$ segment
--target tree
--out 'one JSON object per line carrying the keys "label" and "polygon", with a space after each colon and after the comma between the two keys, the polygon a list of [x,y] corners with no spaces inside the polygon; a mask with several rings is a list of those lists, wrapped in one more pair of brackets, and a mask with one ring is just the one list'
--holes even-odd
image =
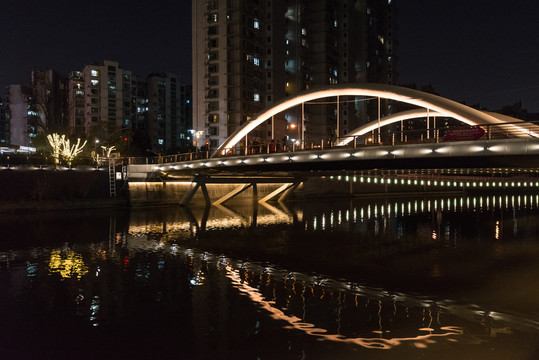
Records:
{"label": "tree", "polygon": [[77,143],[71,146],[70,140],[65,138],[65,135],[60,135],[56,133],[48,134],[47,138],[52,148],[52,155],[54,159],[56,167],[60,164],[60,155],[65,160],[68,166],[70,166],[75,157],[81,153],[83,149],[87,142],[85,140],[81,147],[80,143],[81,139],[79,138],[77,139]]}
{"label": "tree", "polygon": [[48,134],[47,138],[52,148],[52,156],[54,160],[56,168],[59,165],[60,161],[60,155],[62,152],[62,147],[64,143],[65,139],[65,135],[60,135],[56,133]]}
{"label": "tree", "polygon": [[62,155],[68,166],[71,166],[71,164],[75,157],[81,153],[83,149],[87,142],[86,139],[84,142],[81,147],[80,144],[81,138],[77,138],[77,143],[71,146],[70,141],[69,139],[63,141],[62,151]]}

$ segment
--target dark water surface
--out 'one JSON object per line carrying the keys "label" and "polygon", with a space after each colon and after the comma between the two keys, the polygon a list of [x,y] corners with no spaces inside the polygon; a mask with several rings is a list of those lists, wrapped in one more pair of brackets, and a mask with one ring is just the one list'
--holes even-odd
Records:
{"label": "dark water surface", "polygon": [[503,196],[459,196],[312,201],[282,205],[235,204],[228,207],[196,208],[149,208],[126,211],[81,211],[2,215],[0,221],[0,359],[476,359],[539,359],[539,195],[524,194]]}

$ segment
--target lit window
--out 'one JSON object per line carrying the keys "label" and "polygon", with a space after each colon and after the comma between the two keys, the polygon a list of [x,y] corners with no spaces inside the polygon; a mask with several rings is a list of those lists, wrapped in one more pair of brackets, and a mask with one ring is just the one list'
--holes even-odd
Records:
{"label": "lit window", "polygon": [[336,20],[334,20],[334,24],[333,24],[336,29],[338,26],[338,21]]}
{"label": "lit window", "polygon": [[158,143],[159,145],[163,145],[164,144],[164,140],[162,139],[158,139]]}
{"label": "lit window", "polygon": [[100,82],[97,80],[91,80],[91,84],[94,86],[98,84]]}
{"label": "lit window", "polygon": [[254,65],[259,66],[260,66],[260,59],[255,57],[253,60]]}
{"label": "lit window", "polygon": [[96,70],[91,70],[91,76],[95,76],[94,77],[98,76],[98,71]]}
{"label": "lit window", "polygon": [[259,102],[260,100],[260,95],[257,93],[256,92],[253,96],[254,101]]}
{"label": "lit window", "polygon": [[255,29],[259,29],[260,28],[260,24],[259,20],[255,19],[253,23],[253,26]]}

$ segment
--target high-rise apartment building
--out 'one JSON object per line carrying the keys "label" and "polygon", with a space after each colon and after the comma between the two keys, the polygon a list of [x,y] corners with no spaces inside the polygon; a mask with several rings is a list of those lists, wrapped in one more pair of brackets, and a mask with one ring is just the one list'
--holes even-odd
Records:
{"label": "high-rise apartment building", "polygon": [[37,133],[46,132],[54,132],[64,128],[67,123],[65,104],[65,95],[64,86],[65,82],[57,71],[50,69],[33,69],[31,72],[32,106],[37,114],[34,120]]}
{"label": "high-rise apartment building", "polygon": [[85,88],[83,75],[81,71],[73,71],[69,74],[69,78],[67,82],[67,106],[68,126],[70,134],[80,137],[86,137],[85,124]]}
{"label": "high-rise apartment building", "polygon": [[131,71],[124,70],[118,66],[118,62],[106,60],[98,65],[89,65],[85,66],[82,72],[82,80],[84,84],[84,126],[87,137],[94,137],[111,140],[122,138],[129,132],[132,111],[131,106]]}
{"label": "high-rise apartment building", "polygon": [[8,105],[4,99],[0,97],[0,146],[4,146],[10,143],[9,128],[9,109]]}
{"label": "high-rise apartment building", "polygon": [[140,155],[148,155],[147,150],[152,148],[149,138],[148,129],[149,98],[148,95],[148,82],[146,77],[132,76],[131,87],[132,117],[131,115],[132,135],[134,146],[138,147],[138,151],[134,151]]}
{"label": "high-rise apartment building", "polygon": [[115,145],[121,152],[148,156],[148,151],[158,153],[187,151],[188,145],[188,129],[192,128],[191,117],[191,87],[185,86],[174,73],[154,74],[144,78],[133,75],[130,71],[120,68],[117,62],[107,60],[97,65],[88,65],[81,71],[74,71],[70,74],[68,84],[68,113],[70,134],[93,140],[98,139],[102,144]]}
{"label": "high-rise apartment building", "polygon": [[189,96],[189,89],[182,83],[177,75],[168,73],[149,75],[147,80],[148,88],[148,100],[147,129],[152,151],[162,153],[167,149],[173,149],[177,151],[187,150],[187,141],[186,139],[190,125],[188,118],[188,108],[190,107]]}
{"label": "high-rise apartment building", "polygon": [[32,89],[26,86],[16,84],[8,86],[8,96],[7,100],[9,104],[9,111],[10,115],[9,124],[10,132],[9,145],[28,146],[35,135],[35,127],[31,125],[32,123],[32,117],[37,116],[37,113],[33,110],[31,105],[32,101]]}
{"label": "high-rise apartment building", "polygon": [[66,119],[65,115],[64,82],[56,71],[50,69],[40,70],[33,69],[31,73],[31,81],[30,86],[15,84],[8,86],[4,107],[7,113],[0,125],[0,135],[6,145],[27,146],[35,146],[37,135],[53,132],[65,127],[64,123]]}
{"label": "high-rise apartment building", "polygon": [[[289,0],[285,1],[267,0],[193,0],[193,99],[194,107],[193,122],[195,130],[204,131],[204,137],[215,149],[242,124],[264,109],[287,97],[302,91],[326,85],[363,82],[394,84],[396,80],[394,30],[394,17],[391,0]],[[340,98],[339,117],[337,113],[336,99],[305,105],[305,139],[344,135],[349,131],[378,115],[378,104],[361,97]],[[267,124],[258,127],[252,136],[262,138],[297,138],[302,109],[291,109],[275,117],[274,126]],[[392,113],[391,104],[383,102],[381,108],[382,114]]]}

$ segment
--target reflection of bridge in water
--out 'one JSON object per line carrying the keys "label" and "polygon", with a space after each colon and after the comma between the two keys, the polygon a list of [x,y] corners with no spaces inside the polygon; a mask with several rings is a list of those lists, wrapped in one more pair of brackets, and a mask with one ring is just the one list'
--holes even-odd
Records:
{"label": "reflection of bridge in water", "polygon": [[[364,269],[359,266],[367,257],[374,257],[379,264],[390,254],[404,251],[412,253],[426,246],[433,250],[438,246],[446,248],[464,246],[460,226],[452,221],[457,213],[459,219],[477,216],[489,220],[490,237],[481,238],[488,242],[514,239],[527,243],[527,236],[536,231],[524,217],[539,212],[539,195],[516,194],[489,196],[455,196],[408,198],[359,199],[332,203],[331,209],[309,202],[300,208],[259,205],[233,207],[219,206],[188,208],[163,209],[169,220],[159,221],[161,215],[156,214],[155,221],[148,217],[138,220],[136,213],[132,214],[127,241],[141,249],[141,241],[154,249],[168,249],[177,256],[185,256],[193,267],[193,285],[204,287],[210,273],[217,271],[225,275],[233,286],[275,320],[282,322],[289,329],[322,340],[370,348],[387,349],[408,345],[427,348],[453,341],[475,343],[481,339],[513,331],[539,330],[539,323],[532,319],[442,297],[424,295],[369,286],[352,278],[340,280],[330,275],[306,273],[272,261],[269,255],[277,249],[288,249],[292,244],[281,244],[277,234],[274,239],[258,238],[257,228],[268,228],[270,233],[280,234],[287,229],[294,233],[295,242],[302,242],[298,232],[306,232],[312,238],[305,245],[310,248],[320,246],[315,234],[324,234],[325,254],[314,257],[312,253],[305,250],[304,257],[328,265],[328,259],[345,263],[344,257],[333,257],[332,247],[347,244],[343,234],[351,234],[360,250],[352,267],[361,274]],[[401,226],[423,214],[424,221],[417,221],[417,231],[428,235],[421,236]],[[252,247],[269,249],[261,258],[245,250]],[[328,244],[327,233],[339,234],[342,239],[336,245],[334,236]],[[392,271],[382,266],[375,279],[383,278],[382,273]],[[380,250],[373,249],[373,241],[380,244]],[[473,329],[467,327],[471,323],[482,325]],[[243,255],[223,255],[237,251]],[[503,249],[497,249],[499,256],[504,256]],[[219,234],[218,239],[213,239],[210,233]],[[354,257],[354,252],[347,248],[348,255]]]}
{"label": "reflection of bridge in water", "polygon": [[[502,212],[538,211],[539,207],[539,194],[519,194],[507,195],[432,195],[424,197],[385,197],[373,199],[358,199],[347,201],[342,200],[335,203],[341,205],[335,210],[328,211],[320,210],[316,203],[307,201],[308,207],[297,209],[284,203],[273,204],[263,203],[254,203],[235,207],[221,205],[178,209],[164,208],[167,220],[161,220],[165,214],[156,209],[158,220],[153,221],[145,215],[142,224],[138,225],[137,210],[132,212],[132,224],[129,229],[129,233],[175,234],[187,234],[194,236],[207,231],[219,231],[261,227],[282,226],[299,226],[310,231],[342,230],[347,231],[355,229],[358,224],[374,221],[381,221],[387,225],[387,221],[423,214],[442,214],[446,215],[468,213],[488,214]],[[500,226],[498,222],[497,239],[504,235],[499,233]],[[513,217],[497,220],[512,221]]]}
{"label": "reflection of bridge in water", "polygon": [[[389,349],[405,345],[412,345],[419,348],[427,348],[453,341],[468,343],[476,343],[482,339],[517,330],[524,331],[539,330],[539,322],[515,315],[490,310],[474,304],[459,303],[454,300],[371,287],[353,281],[339,280],[330,276],[308,274],[290,270],[266,261],[262,264],[254,260],[240,260],[211,251],[182,246],[178,239],[170,238],[163,243],[151,236],[146,240],[149,245],[170,252],[178,257],[184,257],[193,269],[192,286],[207,287],[208,275],[217,271],[227,277],[232,285],[273,319],[279,321],[288,329],[326,341],[355,345],[368,348]],[[144,234],[145,230],[132,225],[130,235]],[[500,208],[514,206],[509,198],[507,203],[503,202]],[[470,323],[482,325],[468,329]],[[237,226],[225,221],[222,226]],[[173,231],[173,227],[167,226],[168,231]],[[515,200],[515,208],[518,201],[518,196]],[[474,211],[481,208],[474,206]]]}
{"label": "reflection of bridge in water", "polygon": [[[242,331],[268,331],[267,317],[274,321],[272,326],[285,332],[334,343],[368,348],[387,349],[411,346],[419,348],[437,349],[453,342],[473,344],[511,332],[536,333],[539,327],[533,312],[530,316],[506,312],[484,301],[460,300],[438,293],[426,285],[421,292],[398,287],[384,277],[385,273],[397,282],[416,274],[415,282],[424,283],[432,276],[430,261],[441,266],[433,273],[445,275],[440,249],[449,249],[445,256],[460,247],[480,242],[480,253],[495,251],[495,258],[513,261],[510,245],[524,246],[526,252],[536,251],[536,217],[539,212],[539,195],[517,194],[489,196],[454,196],[410,198],[393,197],[336,201],[329,206],[310,201],[301,206],[262,205],[255,203],[237,208],[221,206],[183,208],[173,207],[155,208],[151,210],[132,209],[128,220],[115,221],[115,216],[110,217],[110,229],[82,237],[85,241],[71,241],[44,248],[39,239],[29,249],[0,252],[0,267],[28,280],[27,285],[46,278],[42,286],[32,286],[33,293],[44,298],[60,279],[80,279],[68,303],[80,310],[79,315],[98,327],[116,315],[108,310],[139,299],[133,289],[141,289],[142,300],[150,298],[177,307],[181,304],[194,309],[192,322],[196,328],[205,329],[214,324],[207,314],[211,313],[221,321],[233,306],[241,312],[247,304],[256,306],[259,311],[255,320],[262,320],[262,329],[251,317]],[[404,254],[412,257],[417,253],[425,255],[413,266],[426,266],[417,272],[392,267],[391,258]],[[462,225],[456,219],[474,224],[485,223],[488,229],[469,240],[461,235]],[[361,267],[369,256],[377,263],[374,276],[369,276],[368,267]],[[125,278],[132,278],[138,284],[125,293]],[[226,338],[227,327],[216,328],[215,337]],[[335,264],[352,269],[351,273],[335,272]],[[333,254],[341,245],[348,259]],[[245,300],[232,305],[230,299],[241,295]],[[482,260],[473,253],[467,253],[474,264]],[[465,268],[464,278],[479,276]],[[450,264],[459,271],[464,261]],[[204,340],[206,334],[202,331],[195,335]],[[247,252],[248,247],[267,252]],[[297,264],[309,262],[305,271]],[[493,261],[487,271],[500,265]],[[536,304],[532,293],[530,303]],[[181,326],[191,326],[188,321]]]}

